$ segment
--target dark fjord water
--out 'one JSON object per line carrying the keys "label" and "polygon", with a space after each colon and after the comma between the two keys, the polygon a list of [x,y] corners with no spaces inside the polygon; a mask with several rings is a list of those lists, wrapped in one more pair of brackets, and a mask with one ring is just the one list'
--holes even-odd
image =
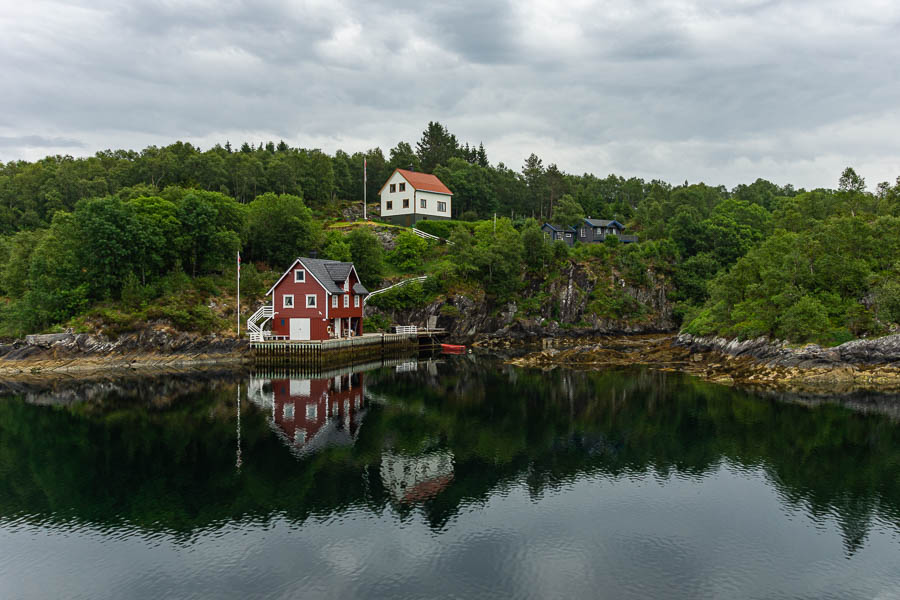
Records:
{"label": "dark fjord water", "polygon": [[168,377],[98,385],[74,384],[39,393],[30,388],[0,400],[0,598],[431,598],[435,597],[606,598],[900,598],[900,423],[891,415],[776,401],[670,374],[640,370],[597,373],[533,372],[460,357],[322,378],[225,376],[202,381]]}

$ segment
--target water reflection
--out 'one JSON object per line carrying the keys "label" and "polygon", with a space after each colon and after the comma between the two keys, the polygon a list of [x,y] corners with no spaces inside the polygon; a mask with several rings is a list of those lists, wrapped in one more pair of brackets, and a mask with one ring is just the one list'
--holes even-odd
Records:
{"label": "water reflection", "polygon": [[247,396],[252,403],[271,414],[270,424],[278,436],[299,456],[333,446],[351,446],[357,437],[365,412],[364,373],[351,372],[326,378],[314,378],[286,377],[271,379],[254,377],[249,380]]}
{"label": "water reflection", "polygon": [[[527,371],[468,356],[374,364],[322,374],[270,373],[182,380],[172,377],[54,387],[51,391],[20,389],[0,402],[0,531],[32,549],[21,555],[48,569],[40,537],[61,531],[77,536],[85,529],[102,546],[118,538],[164,539],[174,547],[219,548],[214,538],[234,529],[260,545],[280,522],[290,524],[281,542],[288,548],[305,532],[316,532],[317,543],[341,539],[356,551],[364,540],[391,539],[428,548],[429,566],[410,564],[417,552],[395,555],[396,567],[438,578],[449,572],[502,596],[514,588],[508,581],[498,589],[491,583],[512,564],[534,564],[535,572],[517,576],[551,595],[566,589],[552,575],[572,571],[574,579],[619,590],[618,569],[652,592],[699,596],[711,565],[741,573],[747,582],[786,581],[808,560],[865,588],[865,581],[883,583],[900,571],[900,424],[889,414],[870,414],[835,404],[810,406],[703,383],[684,376],[645,369],[592,373]],[[391,567],[370,556],[352,563],[357,578],[367,564],[379,564],[399,582]],[[661,573],[673,573],[669,586],[650,584]],[[785,595],[786,585],[766,588],[770,595]],[[463,596],[471,588],[447,588]]]}

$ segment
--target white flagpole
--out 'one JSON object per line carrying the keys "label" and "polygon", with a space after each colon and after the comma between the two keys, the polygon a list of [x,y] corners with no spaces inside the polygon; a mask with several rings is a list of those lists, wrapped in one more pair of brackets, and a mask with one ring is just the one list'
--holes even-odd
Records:
{"label": "white flagpole", "polygon": [[237,337],[240,338],[240,275],[241,263],[240,254],[238,250],[237,253],[237,298],[236,300]]}
{"label": "white flagpole", "polygon": [[363,214],[363,218],[365,222],[367,219],[366,211],[367,193],[367,159],[364,158],[364,197]]}

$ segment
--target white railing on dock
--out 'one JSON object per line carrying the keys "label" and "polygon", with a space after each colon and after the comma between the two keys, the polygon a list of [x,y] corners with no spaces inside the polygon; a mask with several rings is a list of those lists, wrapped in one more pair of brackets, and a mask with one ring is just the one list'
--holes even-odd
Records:
{"label": "white railing on dock", "polygon": [[418,330],[417,326],[396,326],[394,331],[398,334],[417,334]]}

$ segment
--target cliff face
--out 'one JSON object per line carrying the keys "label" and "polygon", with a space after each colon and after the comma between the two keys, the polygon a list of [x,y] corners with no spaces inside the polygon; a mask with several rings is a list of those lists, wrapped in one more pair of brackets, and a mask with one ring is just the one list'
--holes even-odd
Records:
{"label": "cliff face", "polygon": [[424,326],[435,318],[437,326],[448,330],[452,339],[461,341],[487,337],[526,339],[583,333],[641,333],[673,331],[676,327],[668,297],[669,284],[662,275],[651,272],[642,275],[645,280],[642,284],[631,283],[615,272],[597,273],[584,264],[571,262],[551,279],[532,277],[525,281],[524,288],[513,301],[500,304],[490,301],[481,293],[451,293],[439,297],[428,305],[405,310],[382,310],[372,307],[370,314],[381,314],[393,323]]}

